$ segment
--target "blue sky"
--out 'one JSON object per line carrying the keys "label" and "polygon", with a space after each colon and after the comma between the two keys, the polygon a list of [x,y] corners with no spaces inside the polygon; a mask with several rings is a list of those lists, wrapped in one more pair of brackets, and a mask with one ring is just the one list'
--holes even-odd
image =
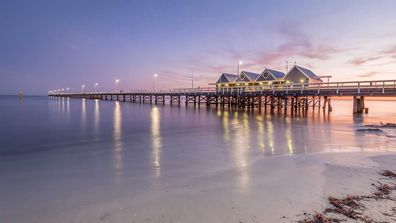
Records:
{"label": "blue sky", "polygon": [[59,1],[55,0],[41,1],[2,0],[0,4],[0,94],[16,94],[20,88],[28,94],[45,94],[50,89],[67,87],[77,90],[84,84],[92,90],[95,82],[99,82],[99,90],[114,90],[114,79],[120,78],[120,89],[151,89],[153,73],[158,73],[157,88],[191,87],[190,74],[194,72],[196,86],[207,87],[207,83],[215,81],[221,72],[235,72],[238,59],[244,61],[241,70],[260,72],[266,67],[285,71],[285,60],[306,67],[321,75],[332,75],[334,80],[396,79],[396,1],[229,1],[83,1]]}

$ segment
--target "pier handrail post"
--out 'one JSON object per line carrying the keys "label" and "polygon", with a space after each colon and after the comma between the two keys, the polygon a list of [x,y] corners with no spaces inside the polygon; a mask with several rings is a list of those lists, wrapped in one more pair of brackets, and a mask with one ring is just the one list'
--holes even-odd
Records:
{"label": "pier handrail post", "polygon": [[358,94],[360,94],[360,82],[358,82]]}
{"label": "pier handrail post", "polygon": [[320,94],[320,84],[318,82],[318,89],[317,93]]}
{"label": "pier handrail post", "polygon": [[336,93],[338,94],[339,92],[339,83],[337,83]]}
{"label": "pier handrail post", "polygon": [[384,94],[385,92],[385,80],[383,83],[382,93]]}
{"label": "pier handrail post", "polygon": [[301,94],[303,94],[304,86],[304,84],[301,84]]}

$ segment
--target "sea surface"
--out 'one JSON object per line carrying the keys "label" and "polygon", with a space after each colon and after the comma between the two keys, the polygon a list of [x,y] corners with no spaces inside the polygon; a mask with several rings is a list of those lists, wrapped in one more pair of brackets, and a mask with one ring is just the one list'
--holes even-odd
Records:
{"label": "sea surface", "polygon": [[[124,205],[106,207],[107,203],[122,203],[121,200],[133,200],[136,207],[152,200],[160,200],[163,193],[172,188],[182,188],[184,184],[199,183],[200,179],[219,173],[236,170],[238,174],[238,180],[226,183],[238,193],[242,194],[249,191],[254,182],[248,171],[250,165],[258,161],[268,160],[281,156],[302,156],[318,153],[335,153],[365,151],[396,151],[396,131],[392,129],[385,129],[381,132],[360,132],[364,125],[391,122],[396,123],[396,101],[365,101],[370,113],[357,116],[352,116],[352,100],[333,100],[333,113],[324,113],[321,109],[311,110],[307,113],[299,112],[293,115],[269,111],[221,109],[201,107],[140,104],[127,102],[69,99],[58,99],[43,97],[26,97],[22,100],[13,96],[0,96],[0,222],[55,222],[85,222],[113,222],[110,208],[125,208]],[[96,208],[92,215],[84,216],[89,210],[82,212],[78,210],[100,204],[104,205]],[[208,183],[207,189],[219,186]]]}

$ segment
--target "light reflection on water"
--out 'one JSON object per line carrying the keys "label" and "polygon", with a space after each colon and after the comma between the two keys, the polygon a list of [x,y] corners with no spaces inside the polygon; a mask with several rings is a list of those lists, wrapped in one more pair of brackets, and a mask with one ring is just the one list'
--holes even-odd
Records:
{"label": "light reflection on water", "polygon": [[45,97],[26,97],[21,101],[16,97],[0,97],[0,173],[2,181],[0,185],[0,206],[7,209],[0,214],[8,213],[12,218],[22,216],[21,222],[39,217],[35,222],[42,222],[46,213],[54,211],[62,217],[69,207],[73,215],[66,217],[73,220],[76,214],[90,209],[81,209],[88,204],[104,204],[112,208],[123,207],[121,201],[135,202],[137,206],[145,205],[148,200],[156,202],[156,198],[163,200],[173,196],[178,198],[187,193],[186,200],[193,192],[195,196],[210,195],[214,191],[226,190],[220,196],[223,201],[232,203],[233,199],[226,198],[232,190],[232,196],[252,196],[253,188],[260,186],[260,180],[270,171],[278,170],[282,173],[284,165],[288,165],[289,158],[280,163],[273,162],[273,169],[259,171],[252,164],[257,161],[264,162],[271,161],[271,156],[293,156],[300,154],[324,152],[375,151],[396,151],[396,129],[386,129],[381,134],[366,134],[355,131],[363,125],[384,122],[396,122],[396,102],[368,101],[369,115],[351,116],[351,101],[333,101],[333,111],[330,115],[318,110],[293,115],[267,111],[245,111],[185,107],[157,106],[124,102],[66,99],[49,99]]}
{"label": "light reflection on water", "polygon": [[85,133],[86,127],[86,101],[87,100],[83,99],[81,101],[81,129],[83,133]]}
{"label": "light reflection on water", "polygon": [[[232,167],[238,169],[239,187],[244,192],[249,186],[249,165],[258,158],[276,155],[291,155],[304,153],[350,151],[391,151],[396,149],[395,139],[387,136],[396,135],[393,130],[386,130],[386,134],[364,134],[354,131],[362,125],[383,122],[395,122],[396,102],[366,102],[370,108],[370,114],[361,116],[351,116],[351,101],[333,101],[333,111],[330,115],[317,109],[313,112],[289,114],[266,111],[244,111],[228,109],[180,107],[160,106],[107,101],[91,100],[32,98],[27,97],[23,102],[3,97],[1,105],[8,109],[3,109],[4,124],[0,128],[1,133],[0,138],[0,155],[14,155],[53,151],[68,149],[70,154],[78,148],[96,155],[100,150],[112,162],[102,164],[111,166],[115,176],[122,177],[127,171],[142,171],[159,178],[180,171],[198,173],[193,168],[199,167],[199,171],[209,171],[217,168]],[[25,136],[20,140],[21,135]]]}
{"label": "light reflection on water", "polygon": [[100,120],[100,105],[99,100],[95,99],[94,112],[94,134],[97,135],[99,134],[100,126],[99,128]]}
{"label": "light reflection on water", "polygon": [[156,176],[159,177],[161,173],[160,157],[161,149],[161,144],[160,123],[160,112],[158,107],[153,107],[152,106],[150,115],[151,121],[151,134],[152,140],[151,138],[152,144],[152,152],[153,168]]}
{"label": "light reflection on water", "polygon": [[117,176],[121,175],[123,166],[122,154],[123,150],[122,139],[122,113],[120,107],[120,102],[115,100],[114,105],[114,119],[113,136],[114,146],[113,151],[114,163],[113,165],[114,171],[116,175]]}

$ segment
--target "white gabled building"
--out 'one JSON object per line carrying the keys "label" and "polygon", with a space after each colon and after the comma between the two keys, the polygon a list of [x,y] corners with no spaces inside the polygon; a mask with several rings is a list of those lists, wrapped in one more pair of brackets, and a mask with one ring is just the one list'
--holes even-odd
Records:
{"label": "white gabled building", "polygon": [[278,71],[266,68],[261,74],[256,81],[262,82],[260,81],[276,81],[283,80],[283,79],[285,75],[283,72]]}
{"label": "white gabled building", "polygon": [[226,73],[222,73],[218,80],[217,80],[216,84],[220,84],[229,83],[235,82],[238,77],[238,75]]}
{"label": "white gabled building", "polygon": [[310,70],[306,68],[301,67],[296,65],[294,65],[292,69],[288,72],[284,78],[284,80],[286,80],[293,83],[319,83],[323,82],[315,73]]}

